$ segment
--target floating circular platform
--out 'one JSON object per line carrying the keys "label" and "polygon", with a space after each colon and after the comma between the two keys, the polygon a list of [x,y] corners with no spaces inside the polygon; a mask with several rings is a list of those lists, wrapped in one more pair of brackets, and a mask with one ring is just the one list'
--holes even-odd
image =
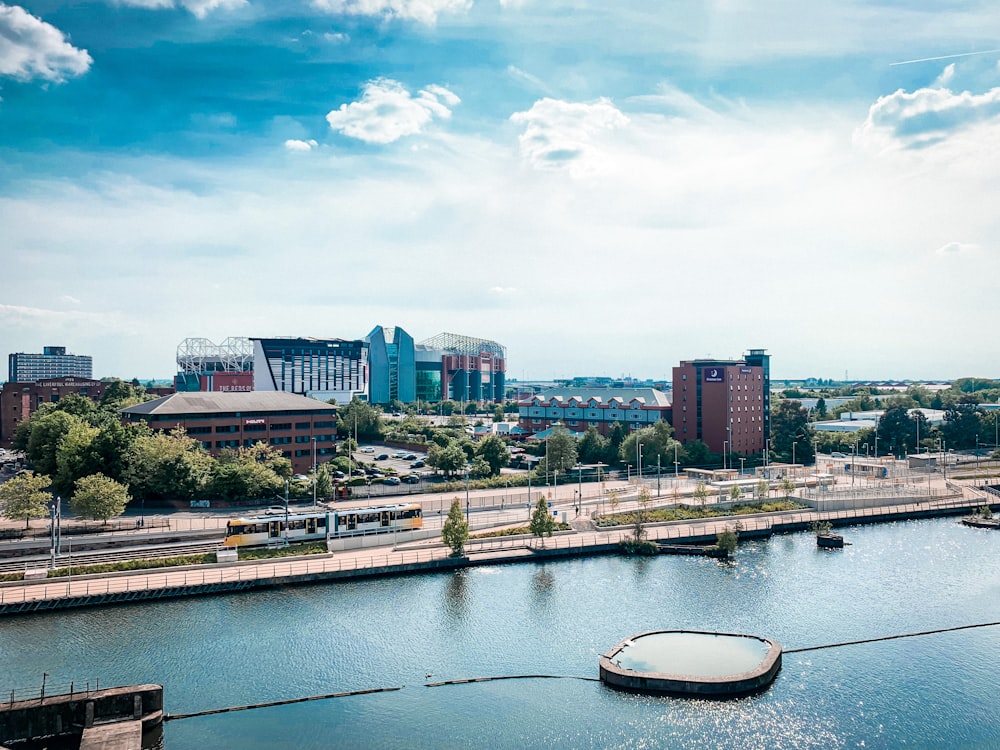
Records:
{"label": "floating circular platform", "polygon": [[606,684],[629,691],[710,697],[733,697],[759,691],[769,686],[781,668],[781,645],[771,639],[750,635],[678,630],[646,632],[626,639],[600,657],[600,678]]}

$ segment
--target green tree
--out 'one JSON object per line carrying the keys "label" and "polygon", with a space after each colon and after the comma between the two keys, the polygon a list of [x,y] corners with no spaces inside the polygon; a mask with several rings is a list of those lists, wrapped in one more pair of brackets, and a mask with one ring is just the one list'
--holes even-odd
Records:
{"label": "green tree", "polygon": [[359,447],[357,442],[351,436],[341,441],[338,447],[338,455],[345,456],[352,456],[356,451],[357,453]]}
{"label": "green tree", "polygon": [[607,437],[610,454],[612,457],[611,462],[617,462],[620,447],[626,436],[626,431],[624,427],[621,423],[616,421],[612,423],[608,430],[608,437]]}
{"label": "green tree", "polygon": [[808,412],[798,400],[782,400],[772,409],[771,420],[771,440],[770,447],[773,457],[779,461],[792,462],[794,457],[795,463],[808,464],[814,461],[813,442],[813,431],[808,419]]}
{"label": "green tree", "polygon": [[785,495],[786,500],[790,499],[791,494],[795,491],[796,487],[795,482],[790,478],[786,476],[781,481],[779,486],[781,490]]}
{"label": "green tree", "polygon": [[546,441],[546,453],[543,463],[545,472],[557,471],[561,474],[577,464],[577,452],[576,441],[565,427],[558,425],[552,428],[550,435]]}
{"label": "green tree", "polygon": [[465,545],[469,537],[469,524],[464,518],[459,498],[455,497],[451,504],[448,515],[442,526],[442,541],[451,548],[453,556],[458,556],[462,554]]}
{"label": "green tree", "polygon": [[334,489],[332,480],[327,465],[323,464],[318,469],[315,475],[314,480],[316,484],[315,490],[317,498],[327,499],[333,496]]}
{"label": "green tree", "polygon": [[945,409],[944,422],[940,428],[948,446],[957,449],[971,448],[976,446],[976,436],[984,431],[980,417],[983,413],[978,406],[978,398],[973,395],[965,395]]}
{"label": "green tree", "polygon": [[616,514],[619,505],[620,499],[620,495],[618,489],[611,489],[608,494],[608,501],[611,508],[612,514]]}
{"label": "green tree", "polygon": [[646,535],[645,520],[648,507],[651,501],[651,496],[649,490],[644,487],[639,490],[637,501],[637,505],[633,527],[633,540],[637,545],[644,540]]}
{"label": "green tree", "polygon": [[770,490],[770,486],[768,480],[761,478],[755,485],[756,494],[758,499],[763,499],[767,497]]}
{"label": "green tree", "polygon": [[57,455],[60,440],[74,426],[82,426],[86,424],[77,416],[62,411],[49,411],[36,419],[34,414],[31,420],[32,424],[28,441],[26,456],[37,473],[55,477],[58,468]]}
{"label": "green tree", "polygon": [[504,422],[504,410],[502,404],[495,404],[493,410],[493,422],[495,423]]}
{"label": "green tree", "polygon": [[742,496],[742,488],[738,485],[733,485],[729,491],[729,498],[730,502],[734,503],[738,503]]}
{"label": "green tree", "polygon": [[187,436],[183,430],[178,429],[168,432],[150,432],[134,439],[123,476],[134,496],[145,501],[180,500],[184,501],[199,498],[203,493],[215,463],[198,442]]}
{"label": "green tree", "polygon": [[458,472],[463,472],[468,459],[466,454],[461,445],[456,441],[452,441],[444,448],[435,445],[431,445],[428,451],[427,464],[433,468],[443,472],[449,477]]}
{"label": "green tree", "polygon": [[56,493],[68,498],[72,495],[77,480],[87,475],[99,473],[102,469],[101,460],[94,448],[94,443],[100,432],[99,428],[91,427],[81,422],[71,425],[69,429],[59,440],[56,456],[57,470],[52,483],[53,488]]}
{"label": "green tree", "polygon": [[544,536],[551,536],[554,530],[555,524],[554,520],[547,506],[547,497],[543,495],[539,497],[529,523],[529,529],[533,535],[542,539],[542,545],[544,548]]}
{"label": "green tree", "polygon": [[703,506],[706,502],[708,496],[707,485],[703,482],[698,482],[692,496],[693,498],[698,504]]}
{"label": "green tree", "polygon": [[907,407],[900,405],[895,405],[887,408],[878,422],[876,429],[879,445],[885,449],[891,449],[898,450],[903,453],[907,453],[914,447],[916,439],[915,433],[916,429],[915,423],[908,413]]}
{"label": "green tree", "polygon": [[731,555],[736,550],[738,541],[738,532],[727,526],[724,531],[717,533],[717,546],[721,549],[725,551],[727,555]]}
{"label": "green tree", "polygon": [[685,442],[683,445],[685,460],[684,458],[684,466],[703,466],[709,462],[710,451],[706,443],[700,439],[696,439]]}
{"label": "green tree", "polygon": [[106,523],[109,518],[121,515],[130,500],[128,488],[124,485],[99,473],[80,478],[77,482],[70,502],[74,513],[80,517],[101,520]]}
{"label": "green tree", "polygon": [[668,467],[672,465],[674,458],[674,446],[677,445],[680,451],[680,445],[673,437],[673,429],[666,421],[660,421],[650,426],[633,432],[626,437],[619,449],[620,456],[623,461],[634,465],[637,457],[637,444],[641,445],[642,463],[644,467],[653,467],[658,465],[662,467]]}
{"label": "green tree", "polygon": [[816,404],[815,411],[817,419],[822,420],[827,419],[828,415],[827,407],[825,398],[819,397]]}
{"label": "green tree", "polygon": [[338,409],[338,430],[341,435],[348,436],[357,434],[359,439],[363,437],[369,439],[378,438],[382,432],[382,424],[381,409],[354,396],[350,403]]}
{"label": "green tree", "polygon": [[105,388],[100,400],[101,407],[115,411],[144,402],[150,398],[142,387],[134,383],[130,383],[117,379],[110,382]]}
{"label": "green tree", "polygon": [[594,464],[600,462],[606,462],[609,441],[598,433],[595,427],[589,426],[579,441],[577,448],[580,462],[586,464]]}
{"label": "green tree", "polygon": [[245,461],[217,462],[212,466],[205,493],[217,498],[230,501],[252,499],[259,500],[279,497],[285,486],[285,480],[263,464]]}
{"label": "green tree", "polygon": [[489,475],[495,476],[500,474],[501,469],[509,465],[511,457],[509,449],[503,439],[495,435],[490,435],[483,439],[478,445],[476,449],[476,455],[484,460],[489,465]]}
{"label": "green tree", "polygon": [[48,513],[48,506],[52,499],[52,493],[48,491],[52,481],[48,476],[35,474],[29,470],[12,478],[0,485],[0,511],[6,519],[17,520],[24,519],[28,529],[31,519],[45,517]]}

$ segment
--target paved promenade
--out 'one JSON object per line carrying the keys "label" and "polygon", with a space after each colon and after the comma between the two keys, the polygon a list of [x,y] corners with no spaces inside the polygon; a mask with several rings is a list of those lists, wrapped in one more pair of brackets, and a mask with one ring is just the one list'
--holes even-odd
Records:
{"label": "paved promenade", "polygon": [[[526,537],[471,540],[462,558],[451,557],[447,548],[436,542],[404,548],[348,551],[315,556],[168,569],[28,581],[0,584],[0,614],[7,614],[241,590],[304,583],[341,580],[366,576],[408,574],[463,567],[542,560],[570,555],[603,554],[616,551],[618,543],[631,537],[631,529],[621,528],[605,531],[565,531],[543,541]],[[897,504],[829,511],[791,511],[739,516],[741,538],[749,538],[805,529],[814,521],[829,521],[835,526],[937,516],[963,514],[983,503],[981,492],[960,491],[950,497],[926,497],[914,501],[900,500]],[[677,543],[711,543],[719,532],[734,527],[737,518],[720,518],[649,525],[646,532],[650,540]]]}

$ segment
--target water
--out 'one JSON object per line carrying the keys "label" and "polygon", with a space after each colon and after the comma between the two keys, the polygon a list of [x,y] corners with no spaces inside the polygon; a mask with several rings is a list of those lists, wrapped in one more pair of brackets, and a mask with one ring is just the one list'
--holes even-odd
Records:
{"label": "water", "polygon": [[757,638],[733,635],[681,632],[652,633],[635,639],[612,658],[621,666],[634,671],[653,672],[671,676],[726,677],[749,671],[759,667],[771,648],[766,642]]}
{"label": "water", "polygon": [[[0,619],[0,690],[39,684],[44,670],[52,683],[100,676],[102,684],[163,683],[167,712],[177,713],[375,687],[403,687],[396,691],[169,722],[162,743],[170,750],[223,747],[257,748],[659,748],[1000,747],[995,701],[1000,627],[785,655],[781,672],[768,691],[726,702],[631,695],[597,683],[598,657],[629,635],[652,630],[681,629],[750,633],[776,639],[785,649],[1000,620],[1000,532],[961,528],[952,518],[846,529],[844,534],[852,546],[837,552],[817,551],[813,536],[799,533],[740,545],[734,566],[700,557],[596,558],[491,567],[446,574],[382,579],[24,617]],[[425,681],[518,674],[548,674],[591,679],[536,679],[425,687]]]}

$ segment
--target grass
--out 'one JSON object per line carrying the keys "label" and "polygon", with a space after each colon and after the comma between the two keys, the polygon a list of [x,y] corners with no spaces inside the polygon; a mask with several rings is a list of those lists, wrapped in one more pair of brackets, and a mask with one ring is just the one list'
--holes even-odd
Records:
{"label": "grass", "polygon": [[[805,509],[809,507],[790,500],[779,500],[760,503],[735,505],[728,509],[722,510],[705,507],[681,506],[674,508],[651,509],[643,512],[643,522],[647,523],[735,516],[755,513]],[[635,523],[636,517],[635,512],[630,511],[602,516],[596,519],[596,524],[601,527],[630,525]]]}
{"label": "grass", "polygon": [[[477,539],[490,538],[531,534],[529,525],[520,527],[510,528],[494,531],[475,534],[471,535],[469,539]],[[572,527],[568,524],[562,523],[556,523],[553,528],[553,531],[562,531],[571,530]]]}
{"label": "grass", "polygon": [[241,548],[238,556],[241,561],[279,558],[293,556],[323,554],[328,552],[325,543],[313,542],[309,543],[291,544],[286,547],[272,548]]}
{"label": "grass", "polygon": [[59,577],[69,575],[82,575],[153,569],[181,566],[214,563],[216,560],[214,552],[206,554],[122,561],[60,568],[48,572],[50,577]]}
{"label": "grass", "polygon": [[0,582],[8,582],[19,581],[23,580],[23,573],[19,572],[15,573],[8,573],[0,574]]}

